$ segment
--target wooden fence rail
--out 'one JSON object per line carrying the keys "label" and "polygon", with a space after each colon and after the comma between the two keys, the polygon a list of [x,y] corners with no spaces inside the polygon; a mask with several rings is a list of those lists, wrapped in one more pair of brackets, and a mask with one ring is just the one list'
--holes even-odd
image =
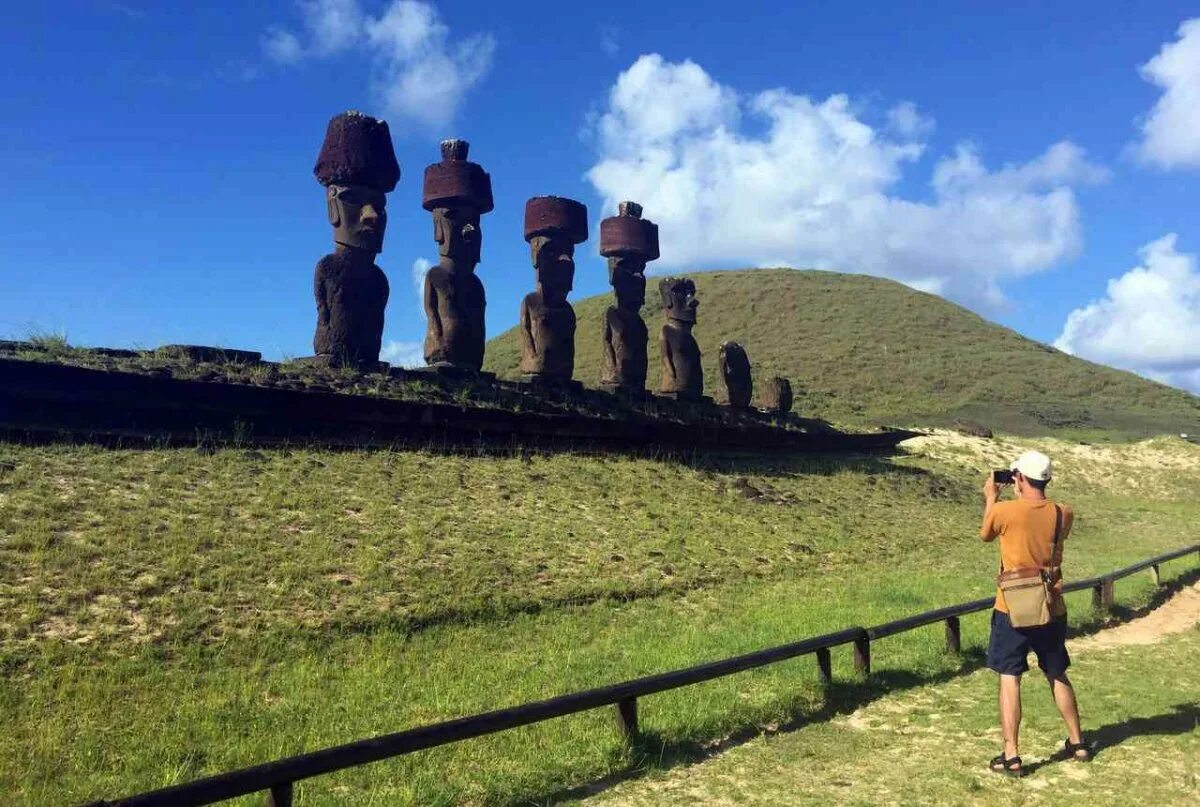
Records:
{"label": "wooden fence rail", "polygon": [[[954,653],[960,650],[959,617],[991,608],[994,600],[990,597],[922,613],[866,629],[856,626],[833,633],[683,669],[653,675],[500,710],[428,725],[257,765],[113,801],[94,801],[85,807],[158,807],[209,804],[257,792],[267,792],[269,807],[291,807],[294,782],[425,749],[610,705],[616,707],[619,728],[630,738],[637,734],[637,698],[706,681],[812,653],[816,656],[820,679],[827,684],[832,680],[830,648],[851,644],[856,671],[869,675],[872,641],[938,622],[945,622],[947,648]],[[1110,608],[1114,581],[1149,568],[1157,586],[1161,564],[1195,553],[1200,560],[1200,543],[1165,553],[1109,573],[1064,585],[1064,593],[1092,589],[1094,606]]]}

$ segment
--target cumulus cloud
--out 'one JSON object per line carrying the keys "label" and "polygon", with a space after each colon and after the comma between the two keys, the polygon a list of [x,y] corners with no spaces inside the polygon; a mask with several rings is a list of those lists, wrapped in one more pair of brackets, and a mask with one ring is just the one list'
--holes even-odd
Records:
{"label": "cumulus cloud", "polygon": [[1182,22],[1177,32],[1178,40],[1163,45],[1158,54],[1139,69],[1143,78],[1163,89],[1163,93],[1141,125],[1142,138],[1137,144],[1137,155],[1144,161],[1163,168],[1200,168],[1200,50],[1200,17]]}
{"label": "cumulus cloud", "polygon": [[419,300],[423,306],[424,281],[425,277],[428,271],[432,266],[432,262],[424,258],[418,258],[413,261],[411,268],[411,277],[415,291]]}
{"label": "cumulus cloud", "polygon": [[1055,345],[1063,351],[1099,362],[1120,367],[1200,393],[1200,272],[1195,254],[1182,253],[1176,250],[1177,235],[1171,232],[1139,249],[1140,264],[1119,277],[1108,281],[1106,297],[1071,312]]}
{"label": "cumulus cloud", "polygon": [[423,347],[421,343],[417,342],[390,340],[382,346],[379,359],[397,367],[421,367],[425,365],[423,354]]}
{"label": "cumulus cloud", "polygon": [[933,123],[908,102],[893,107],[881,129],[861,120],[845,94],[818,101],[778,88],[746,97],[718,82],[693,61],[670,62],[654,54],[643,56],[619,76],[593,126],[601,154],[587,175],[610,211],[622,199],[636,199],[659,224],[663,255],[656,268],[784,265],[835,269],[893,277],[916,287],[979,305],[1000,303],[1002,279],[1046,270],[1078,254],[1081,238],[1074,186],[1103,180],[1107,172],[1088,161],[1082,149],[1069,142],[1057,143],[1026,163],[989,170],[975,147],[965,144],[935,164],[928,201],[902,198],[894,190],[905,169],[922,157]]}
{"label": "cumulus cloud", "polygon": [[356,0],[304,0],[299,3],[305,36],[276,25],[266,31],[262,44],[265,55],[277,64],[292,65],[308,58],[328,57],[358,46],[370,53],[372,66],[371,91],[386,116],[413,121],[431,128],[443,126],[453,119],[467,92],[479,83],[490,69],[496,44],[491,34],[474,34],[451,42],[450,32],[434,5],[420,0],[392,0],[378,17],[364,11]]}

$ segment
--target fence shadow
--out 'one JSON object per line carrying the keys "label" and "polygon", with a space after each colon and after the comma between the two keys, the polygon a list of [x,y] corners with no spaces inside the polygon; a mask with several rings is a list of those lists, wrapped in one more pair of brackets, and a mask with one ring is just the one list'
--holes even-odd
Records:
{"label": "fence shadow", "polygon": [[839,715],[848,714],[883,696],[917,687],[944,683],[984,667],[985,655],[983,648],[963,649],[956,667],[925,675],[902,669],[873,669],[869,678],[834,682],[824,687],[824,704],[818,709],[796,708],[783,723],[768,731],[758,726],[743,726],[718,741],[678,740],[652,730],[642,731],[629,747],[630,762],[625,769],[593,781],[536,796],[525,796],[509,803],[549,805],[597,795],[619,784],[640,778],[653,771],[659,772],[704,761],[764,735],[786,734],[812,724],[827,721]]}

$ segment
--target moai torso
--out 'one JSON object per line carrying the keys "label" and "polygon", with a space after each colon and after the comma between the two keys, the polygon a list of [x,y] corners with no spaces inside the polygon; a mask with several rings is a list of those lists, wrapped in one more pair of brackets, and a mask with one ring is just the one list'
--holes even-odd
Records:
{"label": "moai torso", "polygon": [[482,368],[485,342],[485,329],[484,318],[486,302],[483,284],[475,272],[459,270],[451,272],[439,265],[429,270],[425,277],[423,297],[429,324],[424,346],[425,359],[430,364],[446,363],[478,370]]}
{"label": "moai torso", "polygon": [[703,393],[703,374],[700,349],[696,340],[692,334],[692,323],[685,323],[675,320],[669,320],[662,327],[660,342],[663,369],[660,391],[667,394],[674,394],[687,399],[699,399]]}
{"label": "moai torso", "polygon": [[369,253],[338,251],[322,258],[317,264],[314,280],[314,292],[318,315],[313,345],[315,353],[333,356],[340,362],[355,364],[377,362],[380,350],[385,310],[389,295],[388,281],[382,270],[374,264]]}
{"label": "moai torso", "polygon": [[534,291],[523,298],[520,309],[520,328],[523,351],[519,369],[522,374],[549,376],[565,379],[572,378],[574,366],[574,340],[576,328],[576,316],[571,305],[564,301],[555,303],[546,301],[544,294],[540,291]]}
{"label": "moai torso", "polygon": [[607,387],[644,391],[648,372],[647,359],[648,329],[639,311],[631,311],[618,306],[610,306],[606,312],[603,331],[604,365],[601,383]]}

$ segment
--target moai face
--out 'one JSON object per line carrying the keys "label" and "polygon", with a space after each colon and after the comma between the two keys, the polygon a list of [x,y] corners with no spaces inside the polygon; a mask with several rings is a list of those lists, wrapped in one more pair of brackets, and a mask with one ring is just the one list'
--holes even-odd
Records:
{"label": "moai face", "polygon": [[381,252],[387,220],[385,192],[365,185],[329,185],[326,192],[328,220],[334,228],[334,243],[375,254]]}
{"label": "moai face", "polygon": [[573,257],[575,244],[566,234],[554,233],[549,235],[534,236],[530,241],[531,255],[538,283],[548,301],[563,302],[572,288],[575,268]]}
{"label": "moai face", "polygon": [[638,311],[645,303],[646,280],[644,272],[647,261],[643,258],[632,255],[620,255],[608,258],[610,283],[613,287],[619,306],[624,309]]}
{"label": "moai face", "polygon": [[665,280],[660,288],[662,296],[664,309],[668,318],[684,323],[694,323],[696,319],[696,310],[699,304],[695,296],[695,287],[692,280]]}
{"label": "moai face", "polygon": [[470,271],[481,259],[481,238],[480,213],[477,209],[467,205],[451,207],[442,207],[433,209],[434,235],[441,256],[453,259],[456,265],[461,264]]}

